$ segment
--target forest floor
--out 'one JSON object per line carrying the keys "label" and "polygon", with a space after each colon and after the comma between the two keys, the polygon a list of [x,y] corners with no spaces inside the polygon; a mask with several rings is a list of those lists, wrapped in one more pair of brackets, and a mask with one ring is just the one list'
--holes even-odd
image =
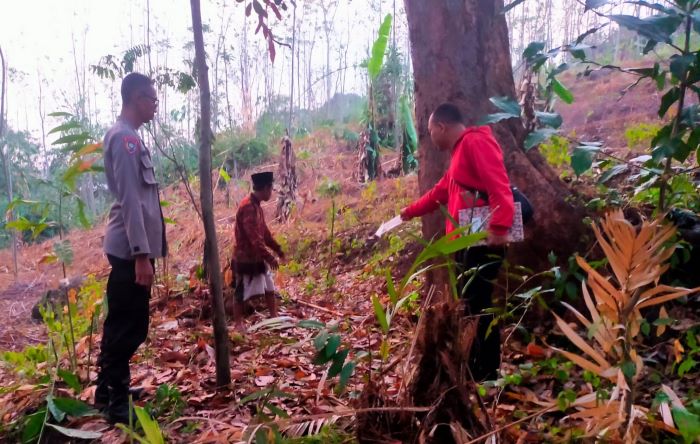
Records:
{"label": "forest floor", "polygon": [[[171,442],[247,442],[263,416],[277,416],[280,427],[289,436],[318,433],[324,425],[336,424],[338,429],[350,429],[360,393],[370,379],[381,378],[387,397],[398,397],[411,365],[405,360],[415,333],[419,299],[412,300],[392,321],[387,361],[380,358],[381,337],[371,299],[376,294],[383,303],[388,299],[385,272],[389,271],[395,279],[401,279],[421,249],[419,222],[406,223],[395,233],[378,241],[368,240],[381,223],[391,218],[418,194],[416,176],[382,180],[365,186],[353,178],[357,154],[328,130],[319,130],[295,144],[299,182],[298,205],[291,220],[283,225],[273,221],[274,202],[263,205],[271,229],[287,252],[288,259],[275,278],[281,294],[279,317],[270,322],[262,305],[245,319],[248,330],[243,336],[229,326],[232,390],[216,393],[213,343],[208,288],[196,277],[203,246],[202,229],[183,186],[175,185],[163,190],[165,216],[175,221],[168,228],[170,251],[166,267],[160,266],[152,300],[150,336],[132,361],[132,383],[145,388],[145,402],[159,410],[159,424]],[[590,381],[546,346],[565,342],[563,335],[551,330],[555,320],[544,310],[533,307],[531,315],[505,328],[502,376],[499,385],[483,387],[487,408],[508,442],[540,442],[568,437],[562,413],[545,414],[572,393],[590,391]],[[46,327],[30,320],[31,308],[48,288],[56,288],[63,275],[59,265],[42,265],[39,260],[53,248],[51,242],[20,248],[18,278],[13,277],[10,251],[0,251],[0,351],[17,351],[46,341]],[[621,133],[638,122],[657,122],[657,117],[646,112],[650,94],[643,86],[618,101],[611,99],[629,83],[621,74],[610,74],[591,95],[586,81],[569,80],[577,105],[560,109],[566,121],[565,129],[583,137],[597,138],[621,153],[630,152]],[[36,410],[48,392],[48,384],[35,385],[8,367],[0,364],[0,416],[4,425],[11,425]],[[338,377],[328,377],[327,366],[315,364],[317,330],[302,323],[312,319],[339,333],[342,341],[338,349],[348,349],[348,360],[358,364],[345,390],[340,391]],[[101,220],[93,229],[68,233],[76,257],[67,271],[68,277],[94,275],[98,280],[105,278],[109,267],[100,247],[105,223]],[[228,198],[221,188],[215,191],[215,208],[222,265],[231,255],[235,206],[247,192],[233,180]],[[101,433],[100,443],[126,442],[126,432],[110,427],[101,416],[70,419],[69,427]],[[97,334],[92,345],[86,337],[77,341],[80,381],[94,381]],[[91,402],[95,386],[81,385],[80,390],[59,384],[55,394]],[[669,342],[657,344],[656,360],[672,363],[675,355]],[[687,319],[672,328],[679,333],[699,324],[697,316],[679,312],[678,317]],[[334,197],[320,190],[337,183],[341,191]],[[178,390],[178,394],[158,394],[163,384]],[[61,442],[55,431],[48,442]],[[39,364],[38,373],[47,371],[45,364]],[[383,161],[394,162],[391,153]]]}

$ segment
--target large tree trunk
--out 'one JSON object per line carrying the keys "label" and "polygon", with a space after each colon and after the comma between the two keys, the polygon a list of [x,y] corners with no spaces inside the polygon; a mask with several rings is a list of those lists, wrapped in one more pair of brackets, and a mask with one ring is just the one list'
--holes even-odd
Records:
{"label": "large tree trunk", "polygon": [[204,259],[207,265],[213,310],[213,325],[216,355],[216,379],[218,387],[226,386],[231,383],[229,356],[229,342],[224,309],[222,289],[222,278],[219,259],[213,204],[211,148],[213,135],[211,129],[211,101],[204,47],[200,4],[200,0],[191,0],[192,21],[196,56],[195,56],[201,107],[200,126],[199,170],[201,185],[201,206],[205,235]]}
{"label": "large tree trunk", "polygon": [[[449,162],[449,153],[438,152],[432,144],[427,130],[429,115],[440,103],[448,101],[457,104],[465,115],[467,125],[473,125],[480,117],[495,111],[488,99],[493,96],[516,97],[509,50],[508,33],[505,16],[500,12],[503,7],[503,0],[444,0],[433,2],[421,0],[405,0],[409,29],[414,72],[417,127],[420,145],[419,154],[420,161],[419,186],[421,194],[431,188],[445,172]],[[512,182],[527,194],[535,209],[535,220],[528,234],[528,240],[511,248],[512,260],[521,265],[541,266],[546,263],[548,252],[553,251],[561,257],[572,253],[581,241],[583,211],[567,202],[570,191],[534,149],[526,154],[522,149],[524,131],[520,122],[510,123],[494,126],[494,131],[503,149],[506,165]],[[430,239],[444,231],[444,218],[439,211],[423,218],[423,235]],[[430,276],[433,282],[441,280],[436,276]]]}

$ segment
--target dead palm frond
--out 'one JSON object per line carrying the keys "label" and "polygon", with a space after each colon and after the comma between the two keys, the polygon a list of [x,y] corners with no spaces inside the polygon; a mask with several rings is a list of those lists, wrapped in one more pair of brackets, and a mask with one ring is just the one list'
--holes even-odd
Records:
{"label": "dead palm frond", "polygon": [[638,436],[639,430],[633,427],[636,419],[646,417],[647,409],[633,404],[634,385],[643,369],[643,363],[635,348],[635,340],[639,333],[642,319],[641,309],[658,305],[698,291],[694,289],[677,288],[659,284],[659,280],[669,266],[667,262],[675,248],[675,244],[669,242],[675,234],[675,226],[664,224],[662,219],[642,222],[641,227],[635,227],[625,219],[621,211],[615,211],[607,214],[598,226],[594,225],[593,229],[599,244],[607,257],[613,275],[607,278],[579,256],[576,261],[587,274],[587,281],[582,283],[582,294],[590,319],[568,304],[564,304],[587,331],[589,340],[579,335],[574,328],[561,318],[555,315],[557,324],[563,333],[583,354],[554,349],[579,366],[613,382],[616,386],[607,402],[601,402],[595,398],[595,394],[583,396],[573,405],[580,411],[571,415],[571,419],[586,419],[589,436],[596,436],[612,431],[629,442],[628,437]]}

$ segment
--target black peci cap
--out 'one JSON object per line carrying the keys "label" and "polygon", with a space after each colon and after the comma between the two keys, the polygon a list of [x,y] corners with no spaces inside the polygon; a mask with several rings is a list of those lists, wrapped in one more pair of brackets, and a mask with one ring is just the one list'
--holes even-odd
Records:
{"label": "black peci cap", "polygon": [[251,177],[254,188],[262,188],[272,184],[274,180],[273,172],[263,172],[257,173],[252,175]]}

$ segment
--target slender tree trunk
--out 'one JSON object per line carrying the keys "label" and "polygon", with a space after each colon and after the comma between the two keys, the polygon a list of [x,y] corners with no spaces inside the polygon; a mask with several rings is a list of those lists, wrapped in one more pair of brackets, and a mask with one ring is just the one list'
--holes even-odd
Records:
{"label": "slender tree trunk", "polygon": [[293,134],[292,129],[293,114],[294,100],[294,87],[295,75],[294,71],[295,67],[295,59],[296,37],[296,3],[293,6],[292,41],[291,44],[291,58],[290,81],[289,113],[288,124],[288,134],[289,138]]}
{"label": "slender tree trunk", "polygon": [[[299,45],[297,42],[296,55],[296,65],[297,99],[297,105],[300,109],[302,106],[302,84],[301,80],[300,49]],[[303,39],[300,43],[304,43]]]}
{"label": "slender tree trunk", "polygon": [[[449,153],[439,152],[433,146],[427,130],[429,114],[442,102],[449,101],[458,105],[463,112],[468,125],[474,125],[479,118],[494,110],[488,99],[493,96],[516,97],[509,50],[508,32],[504,15],[500,13],[504,0],[443,0],[441,8],[423,0],[405,0],[411,43],[415,84],[416,118],[420,144],[419,188],[422,193],[431,188],[445,172],[449,162]],[[502,147],[506,165],[512,182],[527,194],[536,210],[534,225],[528,234],[528,241],[512,246],[511,251],[519,264],[540,266],[546,264],[548,252],[553,251],[560,257],[567,257],[582,241],[584,211],[566,201],[571,193],[535,149],[525,153],[521,147],[524,134],[521,122],[494,126],[494,131]],[[423,235],[429,239],[444,232],[444,218],[439,211],[423,218]]]}
{"label": "slender tree trunk", "polygon": [[[313,58],[312,56],[316,41],[312,32],[311,45],[307,57],[307,109],[311,110],[315,105],[315,97],[312,86],[313,86],[313,80],[312,76],[313,72],[312,66]],[[316,27],[317,23],[315,23],[314,30]]]}
{"label": "slender tree trunk", "polygon": [[330,62],[331,42],[330,37],[332,29],[332,25],[335,16],[335,12],[331,18],[329,15],[330,9],[333,5],[330,2],[327,6],[323,0],[320,5],[323,12],[323,26],[325,38],[326,48],[325,78],[326,100],[326,104],[330,103],[331,97],[332,83]]}
{"label": "slender tree trunk", "polygon": [[225,83],[225,96],[226,100],[227,114],[228,130],[233,132],[233,117],[230,98],[229,85],[229,65],[231,54],[225,51],[224,55]]}
{"label": "slender tree trunk", "polygon": [[[398,111],[398,103],[397,84],[400,79],[400,72],[396,75],[392,76],[393,80],[392,85],[392,103],[393,121],[394,149],[399,152],[400,149],[402,133],[399,128]],[[396,42],[396,0],[393,0],[392,31],[392,42],[394,54],[398,56]]]}
{"label": "slender tree trunk", "polygon": [[39,72],[37,72],[39,92],[38,103],[38,109],[40,121],[42,148],[41,152],[42,162],[43,163],[42,168],[43,177],[48,179],[48,172],[49,166],[48,155],[46,147],[46,135],[45,124],[46,114],[44,106],[42,82]]}
{"label": "slender tree trunk", "polygon": [[241,46],[241,58],[240,62],[241,78],[242,113],[243,125],[244,130],[249,132],[253,130],[253,115],[252,104],[250,70],[250,62],[248,48],[248,18],[244,17],[243,33],[243,43]]}
{"label": "slender tree trunk", "polygon": [[200,4],[200,0],[191,0],[192,21],[195,47],[197,72],[201,106],[200,129],[199,169],[201,186],[200,195],[205,237],[205,259],[209,273],[209,282],[212,299],[213,315],[213,324],[216,352],[216,374],[217,386],[222,387],[231,383],[229,356],[229,342],[223,301],[222,286],[222,278],[219,259],[213,202],[211,150],[212,139],[211,122],[211,101],[208,76],[208,68],[206,64]]}
{"label": "slender tree trunk", "polygon": [[[10,173],[10,169],[8,152],[5,151],[5,143],[4,139],[6,130],[6,109],[7,71],[6,61],[1,46],[0,49],[0,75],[2,82],[0,85],[0,154],[7,182],[8,200],[8,204],[14,200],[12,178]],[[17,251],[17,236],[15,230],[11,230],[11,237],[14,271],[14,275],[16,279],[18,272]],[[8,222],[14,221],[14,211],[8,211]]]}

